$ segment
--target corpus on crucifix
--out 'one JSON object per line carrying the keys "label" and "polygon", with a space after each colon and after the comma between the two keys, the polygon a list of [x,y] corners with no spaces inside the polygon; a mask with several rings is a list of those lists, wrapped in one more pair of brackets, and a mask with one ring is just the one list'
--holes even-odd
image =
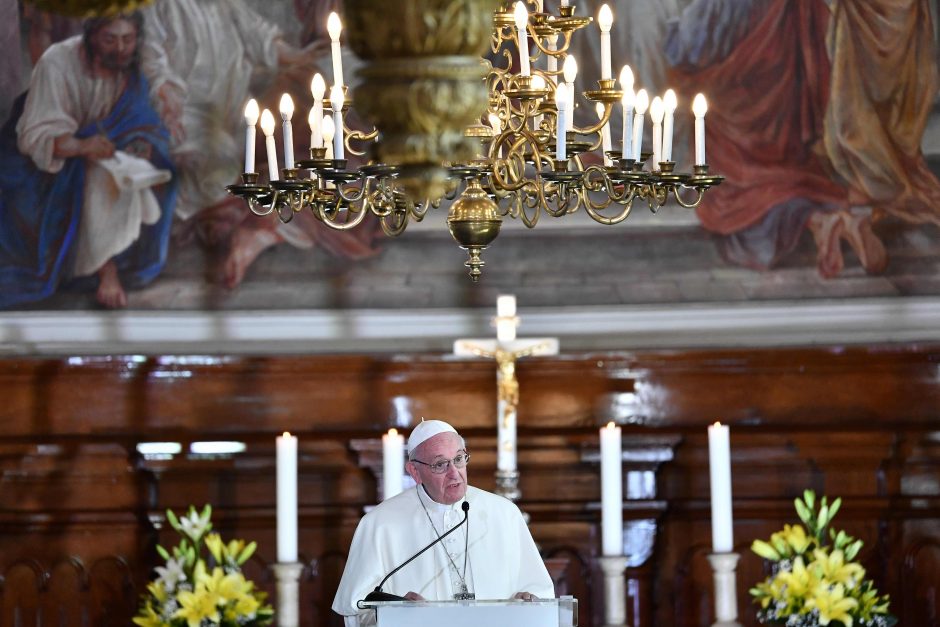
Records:
{"label": "corpus on crucifix", "polygon": [[558,338],[538,338],[516,339],[516,329],[519,325],[515,296],[502,295],[497,298],[497,315],[494,321],[497,331],[497,339],[457,339],[454,344],[454,354],[458,356],[489,358],[495,360],[497,367],[497,412],[498,438],[496,483],[497,493],[512,500],[516,500],[521,496],[518,486],[516,422],[519,399],[519,386],[515,371],[516,360],[528,356],[557,355],[559,347]]}

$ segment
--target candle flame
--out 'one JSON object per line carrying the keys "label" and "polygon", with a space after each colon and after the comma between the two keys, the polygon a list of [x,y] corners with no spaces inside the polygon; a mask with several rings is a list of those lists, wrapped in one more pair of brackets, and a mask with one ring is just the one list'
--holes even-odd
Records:
{"label": "candle flame", "polygon": [[720,422],[721,421],[716,421],[712,426],[716,427],[720,427],[722,426]]}
{"label": "candle flame", "polygon": [[321,129],[323,137],[326,142],[331,142],[335,134],[335,125],[332,119],[329,115],[324,115],[322,120],[322,124]]}
{"label": "candle flame", "polygon": [[294,104],[292,98],[288,93],[284,93],[281,98],[279,104],[279,110],[283,119],[290,120],[294,111]]}
{"label": "candle flame", "polygon": [[290,438],[292,437],[290,433],[288,431],[284,431],[286,432],[283,432],[282,437],[286,438]]}
{"label": "candle flame", "polygon": [[338,41],[342,30],[342,23],[337,13],[335,12],[331,12],[328,17],[327,24],[327,30],[332,41]]}
{"label": "candle flame", "polygon": [[693,107],[692,107],[695,117],[704,117],[708,109],[706,100],[704,94],[698,93],[695,97],[693,101]]}
{"label": "candle flame", "polygon": [[312,132],[318,127],[320,120],[315,108],[311,108],[308,117],[308,124]]}
{"label": "candle flame", "polygon": [[624,65],[620,73],[620,77],[619,78],[622,90],[633,90],[634,82],[634,75],[632,70],[629,65]]}
{"label": "candle flame", "polygon": [[322,100],[326,90],[326,86],[325,81],[320,73],[316,73],[311,80],[311,93],[315,100]]}
{"label": "candle flame", "polygon": [[388,431],[388,435],[391,436],[397,436],[398,434],[397,429],[393,428],[392,428]]}
{"label": "candle flame", "polygon": [[598,24],[602,32],[609,32],[612,26],[613,20],[612,12],[608,4],[604,4],[600,9],[598,15]]}
{"label": "candle flame", "polygon": [[342,110],[345,96],[342,87],[338,85],[334,85],[330,91],[330,101],[331,107],[334,112]]}
{"label": "candle flame", "polygon": [[563,65],[563,73],[566,83],[572,83],[575,81],[578,71],[578,65],[574,55],[569,54],[566,58]]}
{"label": "candle flame", "polygon": [[258,123],[259,111],[259,107],[257,101],[253,98],[247,102],[244,112],[244,117],[247,125],[253,126]]}
{"label": "candle flame", "polygon": [[615,428],[615,424],[613,421],[609,421],[606,428],[611,429]]}
{"label": "candle flame", "polygon": [[517,30],[521,31],[526,28],[528,20],[528,12],[524,3],[521,0],[516,2],[514,10],[514,20]]}
{"label": "candle flame", "polygon": [[644,114],[649,106],[649,97],[647,91],[644,89],[640,89],[636,96],[635,109],[637,114]]}
{"label": "candle flame", "polygon": [[664,104],[667,112],[671,113],[675,111],[678,103],[676,94],[674,90],[670,88],[666,90],[663,99]]}
{"label": "candle flame", "polygon": [[661,123],[663,119],[665,110],[663,101],[659,96],[655,96],[652,101],[649,109],[651,118],[654,123]]}
{"label": "candle flame", "polygon": [[636,95],[632,88],[625,88],[623,94],[621,101],[622,105],[625,109],[633,109],[636,99]]}
{"label": "candle flame", "polygon": [[275,127],[275,123],[274,118],[270,110],[266,109],[261,113],[261,127],[263,132],[266,137],[272,135]]}

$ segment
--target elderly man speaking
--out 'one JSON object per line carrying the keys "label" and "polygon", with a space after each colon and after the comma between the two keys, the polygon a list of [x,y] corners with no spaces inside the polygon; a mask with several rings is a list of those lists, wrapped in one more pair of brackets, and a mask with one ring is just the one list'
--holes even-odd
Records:
{"label": "elderly man speaking", "polygon": [[409,460],[405,469],[418,485],[382,503],[362,518],[354,535],[347,563],[331,609],[345,617],[347,627],[373,621],[374,612],[360,610],[356,603],[377,587],[387,575],[433,541],[443,539],[390,577],[382,590],[414,600],[554,598],[553,585],[520,511],[510,500],[467,485],[467,465],[470,457],[463,439],[450,424],[437,420],[426,420],[417,425],[408,439]]}

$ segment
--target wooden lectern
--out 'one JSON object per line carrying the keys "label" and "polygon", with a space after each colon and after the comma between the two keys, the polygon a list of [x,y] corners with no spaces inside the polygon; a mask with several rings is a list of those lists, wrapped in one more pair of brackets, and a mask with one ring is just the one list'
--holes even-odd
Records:
{"label": "wooden lectern", "polygon": [[376,612],[376,627],[413,627],[417,625],[446,625],[450,627],[478,627],[482,625],[522,627],[577,627],[577,600],[571,596],[563,596],[558,598],[529,601],[513,600],[459,600],[437,601],[389,601],[361,602],[362,608],[373,608]]}

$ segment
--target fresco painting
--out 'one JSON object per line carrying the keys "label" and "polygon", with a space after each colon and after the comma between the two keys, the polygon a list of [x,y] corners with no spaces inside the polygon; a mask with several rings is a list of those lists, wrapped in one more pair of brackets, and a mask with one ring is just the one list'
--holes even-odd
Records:
{"label": "fresco painting", "polygon": [[[138,12],[117,19],[77,21],[16,2],[0,36],[8,52],[0,111],[5,117],[0,144],[0,309],[238,308],[246,289],[268,308],[294,308],[300,302],[276,287],[288,279],[298,282],[317,268],[322,307],[359,307],[365,302],[350,296],[364,277],[407,267],[409,278],[382,285],[388,298],[372,298],[371,306],[412,306],[409,290],[427,280],[461,281],[458,253],[444,257],[442,241],[429,246],[430,235],[388,240],[373,223],[351,232],[334,232],[303,213],[287,224],[251,215],[244,203],[224,191],[242,172],[243,106],[251,96],[275,112],[281,92],[291,92],[295,105],[295,153],[306,153],[305,113],[313,102],[308,87],[315,71],[331,82],[326,16],[342,5],[324,0],[265,3],[247,0],[156,0]],[[602,239],[587,229],[512,234],[495,258],[546,259],[549,253],[523,253],[550,246],[568,258],[533,281],[557,283],[543,304],[563,306],[573,295],[562,287],[598,273],[582,248],[604,257],[645,237],[651,258],[687,260],[686,277],[735,276],[750,284],[769,284],[799,268],[806,290],[790,287],[787,298],[871,296],[874,283],[860,283],[859,276],[891,278],[909,242],[920,242],[919,262],[933,268],[940,248],[940,180],[924,147],[937,124],[938,63],[935,3],[923,1],[727,0],[635,0],[614,2],[614,64],[630,63],[640,85],[657,94],[672,86],[688,106],[697,91],[709,96],[707,143],[710,167],[727,178],[685,222],[683,230],[657,229],[654,217],[638,236],[628,224],[605,228]],[[599,44],[593,27],[573,39],[582,91],[599,78]],[[655,292],[653,272],[624,272],[622,280],[634,303]],[[875,295],[940,294],[940,286],[925,272],[899,292],[888,289]],[[689,121],[677,124],[676,161],[688,166]],[[455,286],[445,305],[474,306],[487,300]],[[497,268],[491,281],[499,289],[516,289],[515,280]],[[187,280],[213,298],[178,298]],[[734,299],[759,300],[763,291],[726,292]],[[657,302],[695,298],[668,292],[647,297]],[[601,2],[584,2],[577,10],[594,15]],[[346,55],[346,73],[354,82],[356,59]],[[582,105],[576,114],[585,124],[594,112]],[[434,268],[454,265],[444,280]],[[262,141],[256,163],[265,164]],[[708,298],[723,298],[719,285]],[[533,283],[531,270],[518,281]],[[435,237],[450,241],[443,228]]]}

